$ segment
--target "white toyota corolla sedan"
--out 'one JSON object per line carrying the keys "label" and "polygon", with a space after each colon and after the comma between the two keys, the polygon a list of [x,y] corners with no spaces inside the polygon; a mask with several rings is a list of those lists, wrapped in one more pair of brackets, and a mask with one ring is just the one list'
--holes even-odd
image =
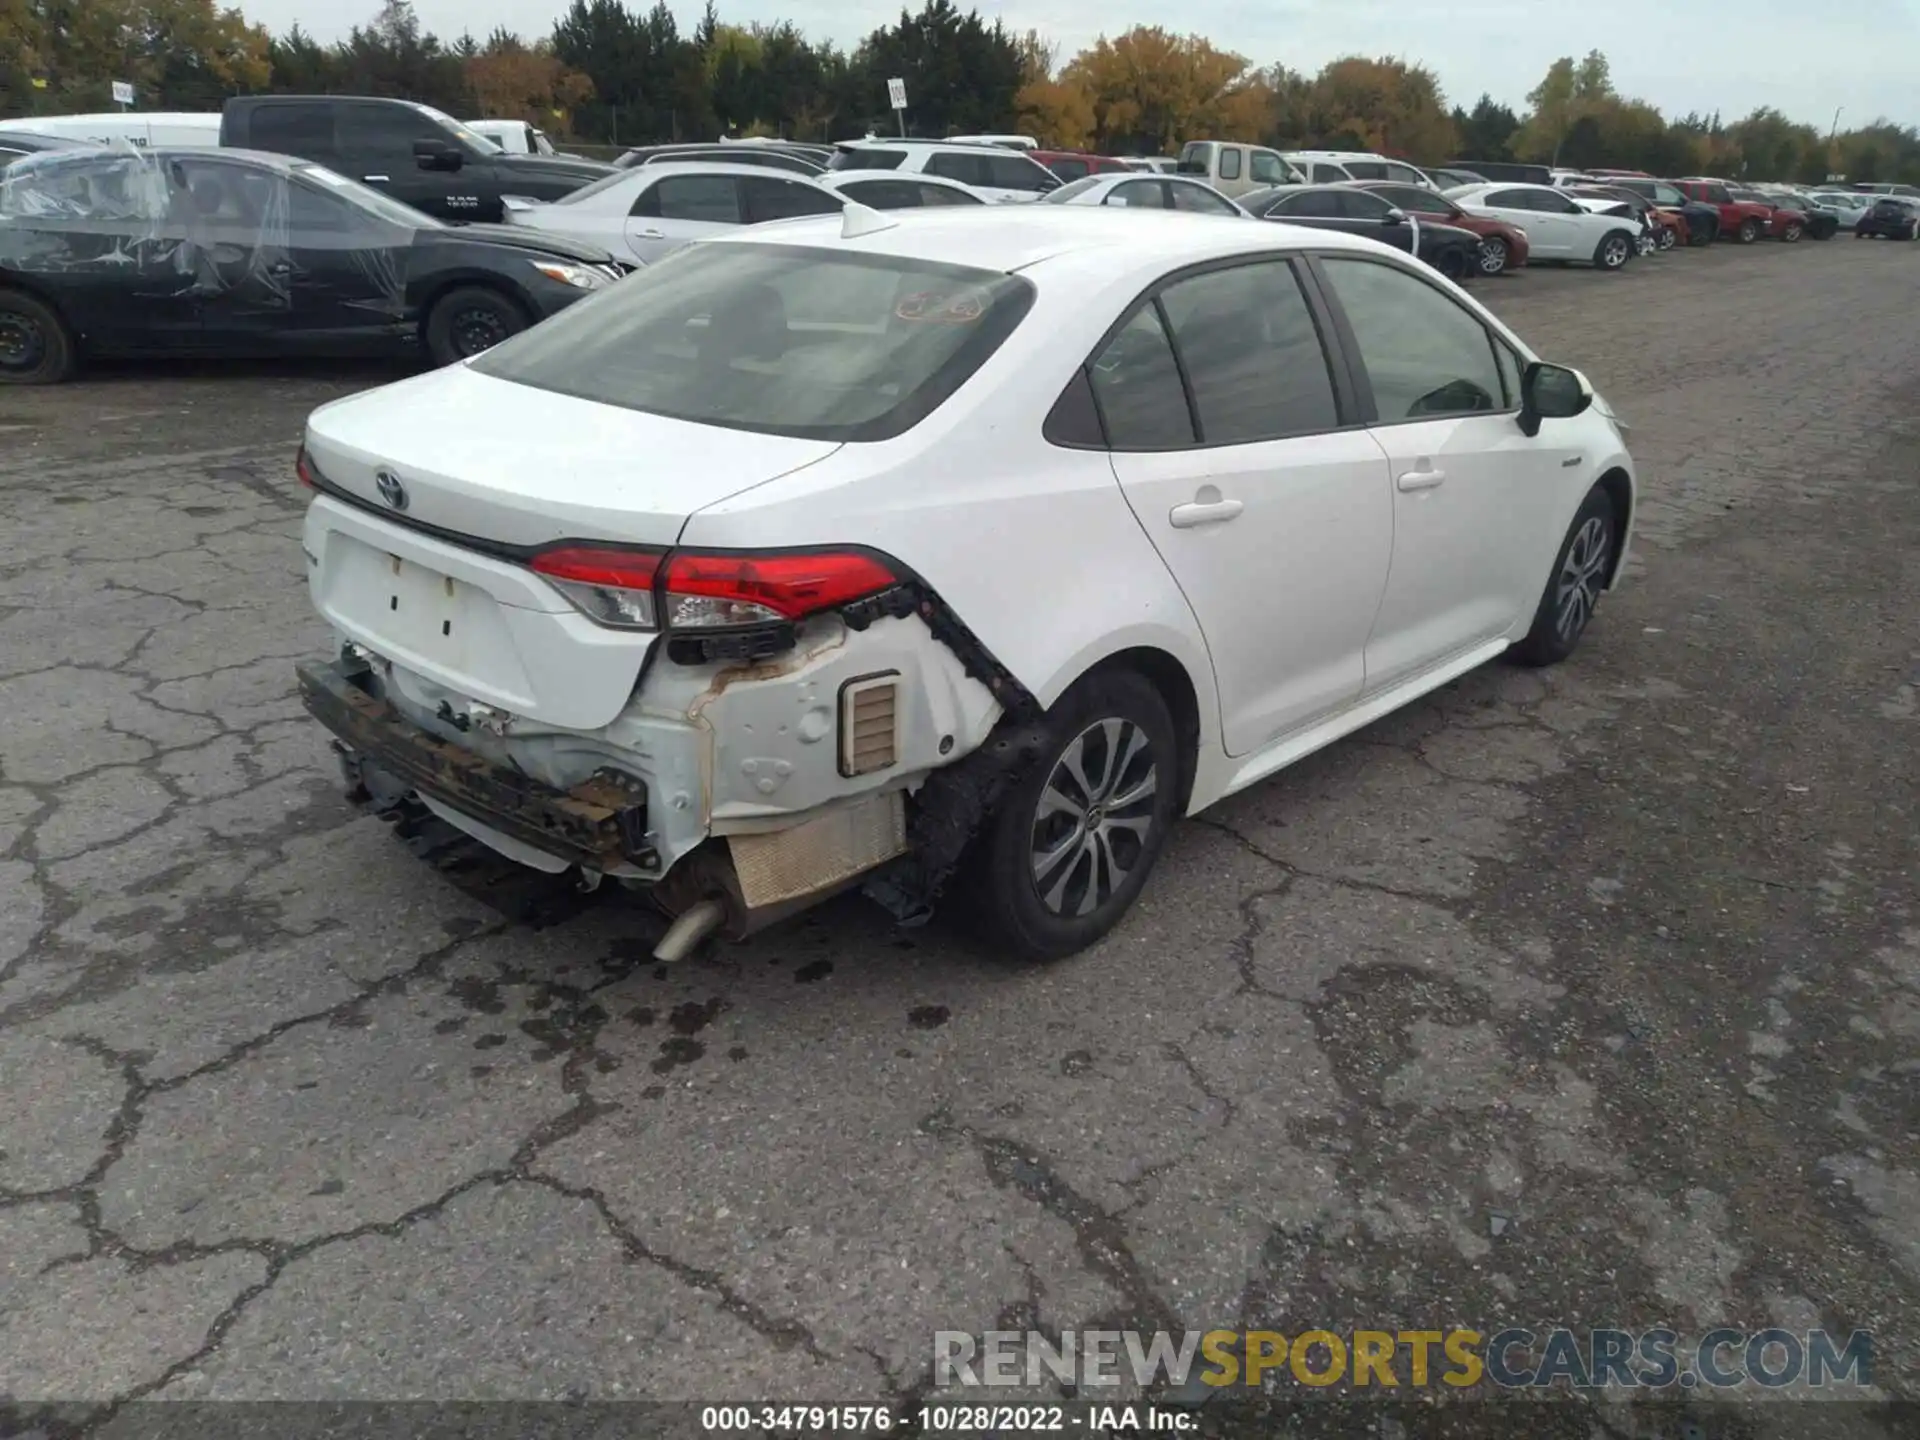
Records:
{"label": "white toyota corolla sedan", "polygon": [[1100,938],[1138,896],[1175,823],[1504,652],[1535,666],[1568,657],[1622,567],[1636,502],[1624,427],[1578,372],[1541,362],[1504,324],[1426,267],[1369,239],[1226,218],[1048,205],[880,212],[848,210],[696,244],[470,361],[324,406],[310,418],[299,470],[314,493],[303,532],[313,600],[338,637],[334,655],[299,667],[306,706],[336,736],[351,786],[383,807],[428,811],[525,865],[643,887],[673,917],[659,954],[674,959],[715,930],[737,936],[853,884],[909,919],[952,897],[1009,953],[1061,957]]}

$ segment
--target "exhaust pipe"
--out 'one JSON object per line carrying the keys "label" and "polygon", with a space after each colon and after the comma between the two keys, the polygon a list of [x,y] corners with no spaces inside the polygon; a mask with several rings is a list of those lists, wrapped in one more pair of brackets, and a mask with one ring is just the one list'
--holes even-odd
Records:
{"label": "exhaust pipe", "polygon": [[670,964],[682,960],[703,940],[720,928],[726,917],[726,909],[722,901],[716,898],[702,899],[677,917],[653,950],[653,959]]}

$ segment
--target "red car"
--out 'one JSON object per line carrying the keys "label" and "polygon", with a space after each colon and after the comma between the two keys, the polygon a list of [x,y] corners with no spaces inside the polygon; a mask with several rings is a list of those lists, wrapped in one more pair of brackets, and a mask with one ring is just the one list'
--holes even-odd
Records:
{"label": "red car", "polygon": [[[1727,181],[1704,177],[1694,177],[1670,182],[1692,199],[1715,206],[1720,212],[1720,236],[1734,239],[1743,244],[1749,244],[1774,231],[1775,213],[1765,205],[1735,199]],[[1800,215],[1800,230],[1804,232],[1806,216]],[[1796,240],[1800,237],[1797,231],[1791,238]]]}
{"label": "red car", "polygon": [[1048,168],[1064,182],[1070,182],[1085,178],[1092,174],[1128,171],[1132,168],[1118,159],[1078,152],[1063,152],[1035,150],[1027,152],[1032,158]]}
{"label": "red car", "polygon": [[1525,266],[1530,247],[1525,232],[1519,227],[1501,220],[1469,214],[1436,192],[1403,182],[1385,181],[1357,181],[1354,187],[1371,191],[1416,218],[1467,230],[1481,237],[1478,261],[1479,274],[1488,276],[1499,275]]}

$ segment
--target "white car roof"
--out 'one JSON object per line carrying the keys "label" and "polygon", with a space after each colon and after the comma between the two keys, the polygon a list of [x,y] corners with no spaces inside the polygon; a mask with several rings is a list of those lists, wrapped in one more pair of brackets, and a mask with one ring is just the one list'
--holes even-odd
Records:
{"label": "white car roof", "polygon": [[1017,155],[1037,164],[1025,150],[1014,147],[982,143],[892,139],[884,137],[838,142],[837,148],[844,150],[879,149],[911,153],[934,152],[962,152],[996,156]]}
{"label": "white car roof", "polygon": [[685,161],[666,161],[630,168],[622,173],[640,179],[651,180],[662,176],[694,173],[781,179],[819,187],[819,177],[773,167],[715,160],[694,159]]}
{"label": "white car roof", "polygon": [[1373,255],[1382,252],[1378,242],[1337,232],[1276,224],[1252,225],[1235,216],[1088,206],[1031,204],[1014,206],[944,207],[885,212],[895,223],[849,239],[842,236],[843,221],[831,216],[802,218],[781,224],[778,233],[750,226],[704,243],[779,243],[909,258],[1004,272],[1016,271],[1041,261],[1080,252],[1122,250],[1144,268],[1164,268],[1240,254],[1305,249],[1348,249]]}
{"label": "white car roof", "polygon": [[1499,191],[1513,191],[1542,192],[1566,197],[1564,190],[1559,187],[1520,182],[1485,181],[1446,190],[1447,197],[1456,199],[1473,198],[1484,192]]}

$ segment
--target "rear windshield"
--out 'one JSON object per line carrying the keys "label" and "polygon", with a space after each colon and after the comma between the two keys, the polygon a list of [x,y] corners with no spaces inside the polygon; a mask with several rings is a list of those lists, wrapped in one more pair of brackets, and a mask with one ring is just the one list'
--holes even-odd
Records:
{"label": "rear windshield", "polygon": [[1014,275],[916,260],[779,245],[712,243],[691,246],[477,357],[471,368],[498,378],[587,400],[689,421],[769,434],[840,441],[882,440],[905,432],[945,401],[1003,343],[1029,309],[1034,293],[1030,282]]}

